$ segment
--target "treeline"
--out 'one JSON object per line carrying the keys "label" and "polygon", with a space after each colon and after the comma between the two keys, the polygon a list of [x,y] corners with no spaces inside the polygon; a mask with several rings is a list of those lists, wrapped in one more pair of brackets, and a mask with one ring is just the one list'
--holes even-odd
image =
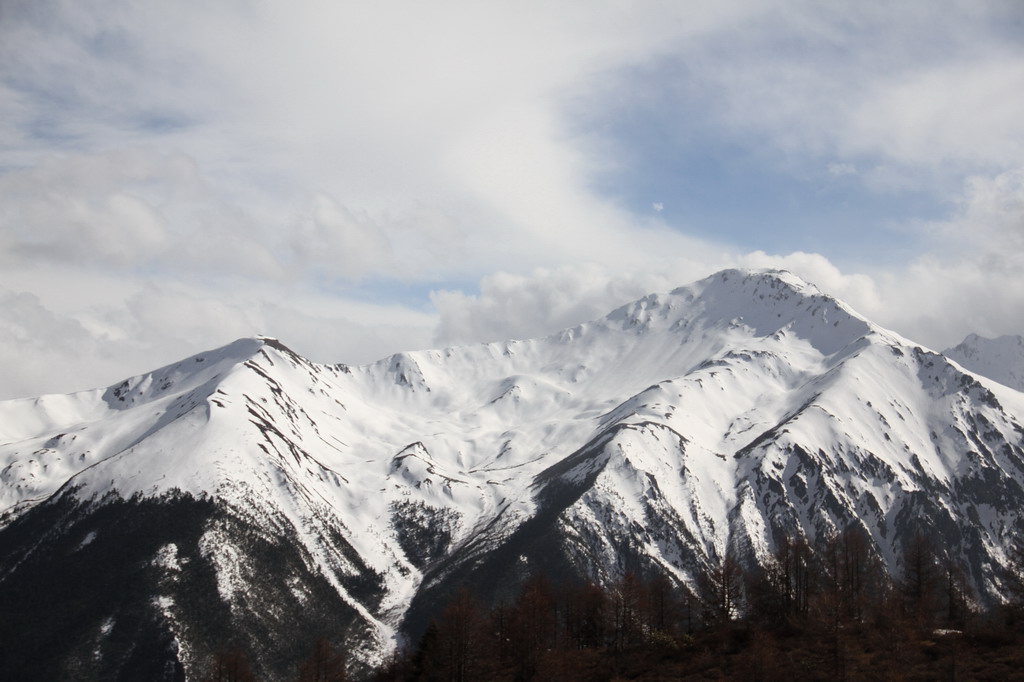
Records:
{"label": "treeline", "polygon": [[873,556],[867,536],[854,529],[831,538],[813,550],[803,540],[784,540],[766,567],[747,570],[734,554],[727,554],[686,589],[660,573],[628,573],[611,585],[588,583],[557,584],[545,576],[530,576],[515,598],[485,607],[480,598],[464,588],[437,616],[414,648],[397,654],[371,678],[378,682],[406,681],[535,680],[591,681],[624,679],[862,679],[1009,679],[1019,676],[1024,663],[1024,560],[1024,552],[1015,552],[1015,568],[1002,578],[1011,593],[1011,603],[988,609],[980,608],[964,569],[921,535],[906,543],[901,573],[893,578]]}
{"label": "treeline", "polygon": [[[312,646],[310,655],[297,666],[293,682],[348,682],[349,678],[346,672],[345,656],[325,639],[320,639]],[[215,655],[209,665],[207,673],[203,678],[203,682],[257,682],[258,678],[248,657],[242,649],[233,647],[224,650]]]}
{"label": "treeline", "polygon": [[[1011,568],[998,577],[1009,595],[1008,603],[982,609],[964,567],[921,535],[905,543],[899,575],[891,576],[872,553],[869,539],[858,529],[835,535],[813,549],[804,540],[783,540],[766,566],[748,567],[729,552],[686,587],[660,572],[627,572],[614,583],[558,582],[545,575],[528,576],[514,598],[493,602],[462,588],[436,616],[414,647],[398,652],[367,677],[375,682],[441,682],[558,680],[568,682],[682,679],[836,680],[874,678],[897,680],[1017,679],[1024,668],[1024,548],[1010,550]],[[307,647],[310,656],[295,669],[295,682],[339,682],[347,679],[343,654],[325,639]],[[231,648],[215,656],[204,679],[213,682],[249,682],[257,679],[243,651]]]}

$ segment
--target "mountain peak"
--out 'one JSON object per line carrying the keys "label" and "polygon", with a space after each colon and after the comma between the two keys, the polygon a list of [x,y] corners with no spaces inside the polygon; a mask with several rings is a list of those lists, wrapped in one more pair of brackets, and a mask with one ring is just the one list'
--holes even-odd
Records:
{"label": "mountain peak", "polygon": [[[735,545],[752,564],[766,559],[784,538],[822,539],[844,528],[860,527],[881,564],[895,572],[907,539],[924,533],[969,560],[970,581],[987,600],[999,597],[1004,543],[1024,526],[1019,510],[1024,481],[1024,396],[1008,389],[997,396],[953,363],[887,332],[790,272],[779,270],[728,270],[667,293],[648,295],[602,318],[542,339],[403,353],[358,367],[311,364],[272,336],[246,337],[103,390],[0,405],[0,542],[15,522],[26,528],[24,552],[83,561],[125,524],[109,508],[113,501],[159,510],[171,497],[201,499],[207,510],[184,536],[159,516],[134,558],[142,565],[179,568],[142,596],[160,607],[173,628],[180,612],[201,625],[214,599],[261,651],[278,652],[288,645],[265,641],[269,613],[294,614],[325,603],[324,621],[348,623],[352,655],[367,664],[385,655],[398,630],[415,641],[458,584],[476,587],[510,581],[539,566],[553,566],[575,580],[612,581],[628,566],[663,571],[684,589]],[[203,570],[211,595],[190,602],[192,570]],[[199,625],[176,630],[184,645],[167,656],[198,646]],[[14,553],[0,552],[0,571],[29,573]],[[110,616],[105,599],[89,631],[102,633]],[[54,522],[53,510],[62,501],[78,526]],[[42,534],[66,534],[65,544],[39,545]],[[275,542],[273,553],[252,542]]]}
{"label": "mountain peak", "polygon": [[824,293],[815,285],[806,281],[788,270],[778,269],[745,269],[735,268],[720,271],[693,284],[675,289],[672,294],[683,293],[699,288],[703,295],[713,296],[718,300],[728,297],[736,298],[740,304],[746,303],[756,307],[789,299],[799,300],[814,299],[823,302],[829,302],[836,307],[845,309],[847,313],[857,315],[845,305],[833,297]]}
{"label": "mountain peak", "polygon": [[1024,391],[1024,336],[1016,335],[1006,335],[995,338],[988,338],[971,333],[960,344],[944,351],[944,355],[957,362],[970,371],[981,375],[1020,391]]}
{"label": "mountain peak", "polygon": [[721,271],[695,283],[674,289],[668,294],[652,294],[613,311],[606,319],[636,330],[673,329],[693,334],[697,328],[707,330],[744,329],[755,337],[766,337],[782,332],[791,333],[807,341],[825,355],[832,355],[868,334],[881,331],[842,302],[821,292],[818,288],[786,270],[757,270],[731,269]]}
{"label": "mountain peak", "polygon": [[150,399],[170,391],[177,393],[195,388],[225,373],[233,367],[244,363],[261,351],[265,345],[269,345],[267,337],[249,337],[238,339],[221,347],[193,355],[180,361],[147,373],[128,378],[104,391],[103,399],[110,407],[120,409],[140,401]]}
{"label": "mountain peak", "polygon": [[788,270],[773,268],[729,268],[717,272],[699,281],[698,284],[707,283],[711,285],[747,288],[752,285],[766,284],[773,286],[780,284],[787,286],[796,292],[807,292],[813,294],[821,294],[820,289]]}

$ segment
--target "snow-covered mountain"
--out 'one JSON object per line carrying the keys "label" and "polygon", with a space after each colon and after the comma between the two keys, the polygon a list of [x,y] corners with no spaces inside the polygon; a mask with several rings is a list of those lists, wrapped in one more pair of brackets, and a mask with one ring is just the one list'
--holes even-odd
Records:
{"label": "snow-covered mountain", "polygon": [[[814,540],[851,525],[863,528],[889,570],[898,571],[904,539],[925,532],[953,557],[964,557],[973,583],[985,598],[998,599],[1005,546],[1021,530],[1024,475],[1024,394],[965,372],[942,356],[883,329],[788,272],[729,270],[665,294],[649,295],[602,318],[545,338],[404,353],[361,367],[312,364],[272,338],[245,339],[100,391],[0,402],[0,603],[9,603],[0,630],[67,644],[38,668],[43,676],[88,677],[106,671],[148,679],[193,677],[215,648],[242,641],[271,678],[291,674],[298,640],[343,633],[356,664],[374,664],[406,633],[414,636],[458,584],[499,591],[535,568],[608,580],[630,567],[657,567],[685,586],[732,548],[752,563],[766,558],[785,534]],[[17,666],[43,655],[40,645],[25,641]],[[54,609],[39,611],[40,594]]]}
{"label": "snow-covered mountain", "polygon": [[1024,391],[1024,337],[1017,335],[1007,335],[992,339],[970,334],[957,346],[948,349],[943,353],[970,371],[992,379],[1019,391]]}

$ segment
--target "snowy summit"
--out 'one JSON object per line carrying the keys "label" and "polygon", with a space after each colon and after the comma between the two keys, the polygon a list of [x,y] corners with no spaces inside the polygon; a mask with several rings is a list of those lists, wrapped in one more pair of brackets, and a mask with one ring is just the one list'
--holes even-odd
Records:
{"label": "snowy summit", "polygon": [[[845,305],[788,272],[728,270],[666,294],[651,294],[596,320],[544,338],[404,353],[362,366],[312,364],[271,338],[245,339],[101,390],[0,403],[1,576],[17,576],[61,560],[88,570],[94,548],[111,547],[152,568],[132,584],[146,599],[151,637],[170,664],[192,672],[209,644],[198,635],[216,612],[271,662],[277,642],[268,621],[311,610],[346,623],[355,657],[368,665],[380,660],[403,637],[421,633],[429,614],[457,585],[511,582],[537,564],[599,581],[613,580],[629,565],[655,566],[684,586],[731,551],[754,563],[766,559],[784,537],[821,538],[854,525],[863,530],[883,564],[894,572],[908,536],[925,530],[940,536],[950,552],[969,560],[970,579],[984,599],[998,599],[1005,543],[1019,529],[1024,473],[1024,395],[873,324]],[[101,624],[123,622],[128,606],[96,603],[89,645],[105,652]],[[138,537],[116,519],[124,513],[136,520]],[[169,530],[160,510],[173,508],[178,522]],[[28,542],[45,525],[46,544]]]}

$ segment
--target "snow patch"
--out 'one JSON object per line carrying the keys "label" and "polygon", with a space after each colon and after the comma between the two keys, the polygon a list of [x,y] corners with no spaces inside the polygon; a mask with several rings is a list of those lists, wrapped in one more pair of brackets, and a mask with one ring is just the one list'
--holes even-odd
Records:
{"label": "snow patch", "polygon": [[92,543],[96,539],[97,535],[96,531],[89,531],[79,544],[76,550],[80,550]]}

